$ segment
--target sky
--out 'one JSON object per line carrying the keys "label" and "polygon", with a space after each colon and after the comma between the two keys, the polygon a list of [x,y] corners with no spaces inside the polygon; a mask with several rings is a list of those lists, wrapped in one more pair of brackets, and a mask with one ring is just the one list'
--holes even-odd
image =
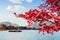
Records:
{"label": "sky", "polygon": [[44,3],[44,1],[38,0],[0,0],[0,24],[2,22],[6,22],[7,21],[12,23],[17,24],[21,26],[26,26],[28,24],[26,19],[20,18],[16,18],[13,13],[16,12],[18,14],[20,14],[28,11],[28,10],[37,8],[37,6],[38,6],[43,3]]}

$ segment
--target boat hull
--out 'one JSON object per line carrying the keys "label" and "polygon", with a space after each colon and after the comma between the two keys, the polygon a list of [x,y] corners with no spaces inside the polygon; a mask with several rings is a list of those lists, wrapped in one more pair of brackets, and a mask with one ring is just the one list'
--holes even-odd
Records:
{"label": "boat hull", "polygon": [[20,30],[13,30],[15,31],[9,30],[9,32],[23,32]]}

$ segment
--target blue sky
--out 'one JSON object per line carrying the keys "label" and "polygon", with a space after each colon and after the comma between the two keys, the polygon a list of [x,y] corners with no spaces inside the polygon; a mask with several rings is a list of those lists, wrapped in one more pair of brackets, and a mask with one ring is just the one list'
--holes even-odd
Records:
{"label": "blue sky", "polygon": [[45,2],[46,1],[36,0],[0,0],[0,23],[3,22],[8,21],[22,26],[23,24],[23,26],[27,25],[27,21],[25,19],[21,18],[16,18],[13,13],[14,11],[18,14],[19,13],[23,13],[33,8],[33,9],[40,5],[41,4]]}

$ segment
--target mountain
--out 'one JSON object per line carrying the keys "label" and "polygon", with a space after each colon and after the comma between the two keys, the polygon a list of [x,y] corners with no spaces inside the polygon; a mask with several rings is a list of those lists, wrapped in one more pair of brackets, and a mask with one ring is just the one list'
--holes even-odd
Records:
{"label": "mountain", "polygon": [[[55,26],[55,24],[49,21],[45,21],[41,24],[46,24],[46,25],[51,27],[54,26]],[[41,28],[43,26],[39,26],[39,22],[34,23],[32,26],[29,27],[36,28]]]}
{"label": "mountain", "polygon": [[12,24],[12,26],[17,27],[21,27],[17,24]]}
{"label": "mountain", "polygon": [[7,26],[11,26],[20,27],[18,26],[20,25],[9,22],[4,22],[0,23],[1,24],[5,24]]}
{"label": "mountain", "polygon": [[38,26],[39,23],[37,22],[35,23],[29,27],[36,28],[40,28],[39,24]]}
{"label": "mountain", "polygon": [[0,24],[6,24],[4,25],[9,26],[13,24],[10,22],[3,22],[1,23]]}

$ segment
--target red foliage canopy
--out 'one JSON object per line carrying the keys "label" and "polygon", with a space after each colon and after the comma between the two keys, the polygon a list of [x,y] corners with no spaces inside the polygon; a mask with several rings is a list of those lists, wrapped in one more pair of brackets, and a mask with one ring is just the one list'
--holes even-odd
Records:
{"label": "red foliage canopy", "polygon": [[[33,11],[32,9],[26,12],[24,13],[26,14],[18,14],[17,17],[21,17],[27,19],[28,23],[29,23],[28,26],[30,26],[34,23],[32,22],[39,22],[39,26],[42,26],[39,31],[40,32],[46,32],[50,34],[53,34],[55,30],[56,32],[60,30],[60,0],[46,0],[46,4],[42,4],[39,6],[40,10],[34,9]],[[45,21],[49,22],[55,25],[52,26],[50,25],[47,25]],[[14,13],[15,15],[17,14],[15,13]],[[43,8],[44,8],[44,9],[43,10]],[[52,20],[54,21],[51,21]],[[44,24],[44,22],[45,22],[45,23]]]}

